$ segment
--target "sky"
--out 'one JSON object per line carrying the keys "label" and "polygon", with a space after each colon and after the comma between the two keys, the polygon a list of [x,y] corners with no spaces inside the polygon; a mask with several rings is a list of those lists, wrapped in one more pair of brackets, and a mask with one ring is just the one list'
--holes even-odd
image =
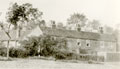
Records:
{"label": "sky", "polygon": [[74,13],[83,13],[89,20],[93,20],[94,19],[99,20],[102,24],[111,26],[115,27],[115,25],[120,23],[120,0],[0,0],[0,21],[5,21],[6,12],[8,11],[8,8],[12,3],[17,2],[18,4],[29,3],[33,4],[33,7],[37,8],[41,11],[43,12],[43,19],[45,19],[47,21],[51,20],[55,20],[57,22],[63,22],[65,24],[67,20],[70,16],[71,15]]}

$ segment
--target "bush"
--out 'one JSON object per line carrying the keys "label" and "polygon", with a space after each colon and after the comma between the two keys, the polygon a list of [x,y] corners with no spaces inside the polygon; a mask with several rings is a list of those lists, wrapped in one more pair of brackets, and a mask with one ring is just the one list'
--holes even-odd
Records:
{"label": "bush", "polygon": [[56,52],[58,53],[54,54],[54,57],[57,59],[66,59],[67,55],[67,53],[63,52]]}
{"label": "bush", "polygon": [[18,58],[24,58],[28,56],[28,54],[26,50],[18,48],[11,47],[9,53],[10,58],[11,57]]}
{"label": "bush", "polygon": [[65,59],[70,60],[68,59],[73,59],[73,57],[75,54],[70,52],[66,50],[62,50],[57,52],[54,54],[54,57],[57,59]]}
{"label": "bush", "polygon": [[[39,37],[33,37],[27,38],[29,39],[21,42],[21,43],[24,49],[25,48],[28,52],[28,56],[35,56],[39,55],[39,54],[43,56],[48,56],[46,57],[51,56],[53,56],[59,52],[61,52],[59,54],[62,52],[58,51],[64,48],[66,48],[66,43],[65,39],[61,38],[62,39],[58,38],[60,39],[54,39],[53,37],[49,36],[41,36]],[[40,49],[40,52],[37,51]]]}
{"label": "bush", "polygon": [[39,46],[40,41],[38,40],[41,38],[37,37],[32,37],[28,38],[28,40],[25,40],[20,42],[23,48],[27,51],[27,55],[30,56],[34,56],[38,55],[38,49],[40,45]]}
{"label": "bush", "polygon": [[1,46],[0,49],[0,56],[4,56],[4,58],[7,54],[7,48],[3,46]]}

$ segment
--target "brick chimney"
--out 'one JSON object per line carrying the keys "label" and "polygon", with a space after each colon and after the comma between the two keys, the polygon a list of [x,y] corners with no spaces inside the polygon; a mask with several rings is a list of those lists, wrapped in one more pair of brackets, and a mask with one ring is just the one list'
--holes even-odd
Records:
{"label": "brick chimney", "polygon": [[51,26],[54,30],[56,27],[55,21],[51,20],[50,23],[51,21]]}
{"label": "brick chimney", "polygon": [[81,30],[80,24],[76,24],[76,29],[79,33]]}
{"label": "brick chimney", "polygon": [[99,31],[102,35],[104,33],[103,28],[104,27],[99,27]]}

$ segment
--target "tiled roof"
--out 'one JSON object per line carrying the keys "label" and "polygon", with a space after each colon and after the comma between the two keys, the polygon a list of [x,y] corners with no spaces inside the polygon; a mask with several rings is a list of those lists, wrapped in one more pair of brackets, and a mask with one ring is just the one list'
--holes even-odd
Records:
{"label": "tiled roof", "polygon": [[[9,33],[11,38],[10,40],[21,40],[22,39],[31,32],[31,30],[23,31],[20,32],[20,37],[18,39],[17,34],[18,30],[12,30],[8,31],[11,33]],[[2,30],[0,30],[0,40],[9,40],[9,38],[6,33]]]}
{"label": "tiled roof", "polygon": [[9,39],[5,32],[2,30],[0,32],[0,40],[8,40]]}
{"label": "tiled roof", "polygon": [[86,39],[97,40],[112,41],[116,41],[115,37],[109,34],[104,34],[89,32],[82,32],[84,31],[79,32],[74,30],[70,30],[58,29],[54,29],[47,27],[40,27],[44,34],[54,36],[66,37],[70,38],[74,38],[78,39],[78,38],[82,39]]}
{"label": "tiled roof", "polygon": [[[82,32],[84,31],[79,32],[74,30],[70,30],[58,29],[54,29],[47,27],[40,27],[41,31],[42,29],[43,34],[48,35],[61,37],[74,38],[79,39],[77,38],[81,39],[85,39],[96,40],[111,41],[116,41],[116,38],[112,35],[108,34],[104,34],[89,32]],[[32,30],[22,31],[21,32],[20,36],[21,37],[17,38],[17,33],[15,33],[19,30],[11,30],[10,32],[11,40],[20,40],[27,36]],[[0,40],[8,40],[9,38],[3,30],[0,30]]]}
{"label": "tiled roof", "polygon": [[25,31],[21,31],[20,33],[20,37],[17,39],[20,40],[25,39],[23,38],[28,36],[27,35],[33,30],[27,30]]}
{"label": "tiled roof", "polygon": [[16,40],[17,38],[17,32],[16,34],[17,30],[12,30],[8,31],[11,32],[9,34],[11,38],[12,39],[10,39],[6,33],[2,30],[0,30],[0,40],[10,40],[8,39],[13,40]]}

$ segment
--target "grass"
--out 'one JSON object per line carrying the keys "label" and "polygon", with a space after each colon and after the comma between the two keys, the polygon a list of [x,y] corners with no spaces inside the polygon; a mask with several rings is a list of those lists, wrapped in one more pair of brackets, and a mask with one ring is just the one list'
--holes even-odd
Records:
{"label": "grass", "polygon": [[101,65],[97,64],[98,65],[94,64],[82,63],[83,62],[78,63],[80,62],[77,63],[73,61],[75,60],[70,60],[74,62],[68,62],[64,61],[66,62],[56,61],[52,61],[51,59],[51,61],[39,59],[19,59],[12,61],[8,62],[0,61],[0,69],[4,68],[5,69],[13,69],[11,68],[18,69],[23,69],[21,68],[25,69],[23,68],[28,69],[120,69],[118,67],[120,66],[115,64],[114,65],[112,64],[105,64]]}

